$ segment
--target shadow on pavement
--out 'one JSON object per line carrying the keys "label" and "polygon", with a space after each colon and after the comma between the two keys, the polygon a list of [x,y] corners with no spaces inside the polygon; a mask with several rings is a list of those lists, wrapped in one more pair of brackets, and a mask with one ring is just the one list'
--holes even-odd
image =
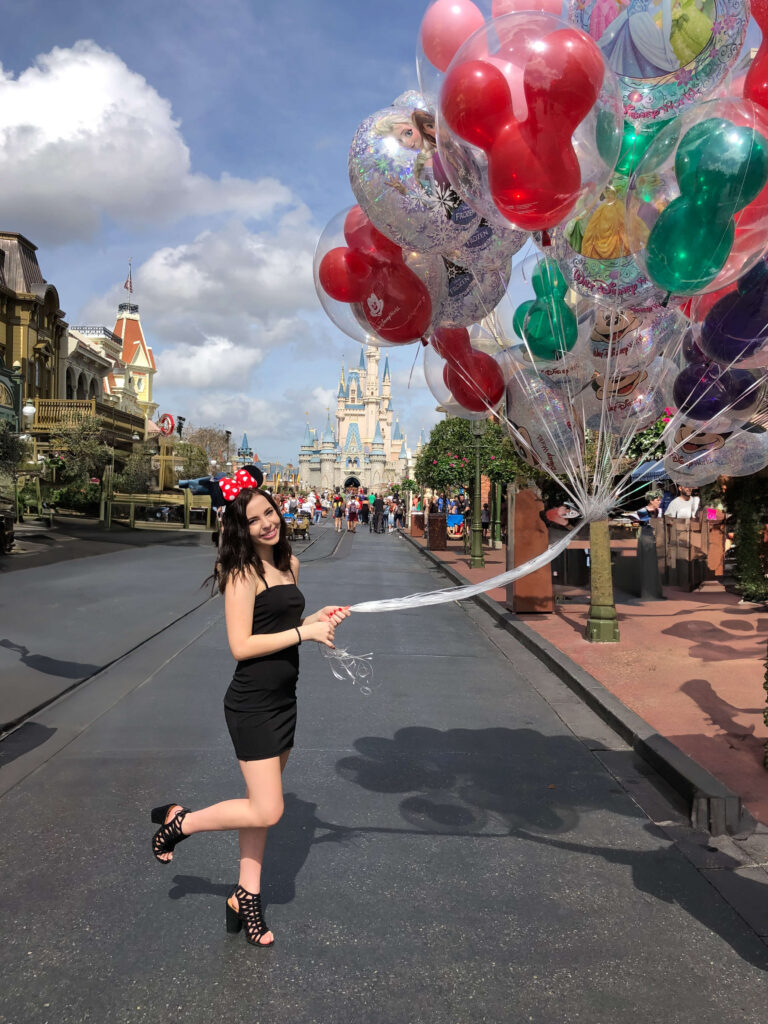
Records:
{"label": "shadow on pavement", "polygon": [[[402,817],[416,832],[484,837],[504,836],[629,866],[636,889],[666,903],[675,904],[731,945],[740,958],[768,971],[768,950],[729,912],[723,914],[724,904],[713,892],[711,900],[701,900],[701,885],[691,885],[691,867],[662,831],[649,822],[643,827],[663,844],[651,851],[592,846],[553,837],[574,830],[583,811],[602,809],[636,816],[640,812],[629,800],[611,801],[609,809],[604,785],[595,785],[593,772],[578,771],[577,766],[585,761],[582,741],[561,736],[546,736],[532,729],[452,729],[444,731],[423,727],[400,729],[393,738],[365,737],[355,743],[358,754],[337,761],[337,771],[344,779],[377,793],[408,793],[398,806]],[[736,896],[728,901],[740,907],[766,903],[767,885],[729,870],[729,886]],[[397,833],[397,829],[348,829],[350,833],[377,831]],[[740,867],[736,860],[728,868]]]}
{"label": "shadow on pavement", "polygon": [[56,676],[69,679],[78,680],[91,675],[102,667],[94,664],[65,661],[42,655],[32,654],[27,647],[7,639],[0,639],[0,647],[20,655],[19,660],[26,666],[46,675]]}
{"label": "shadow on pavement", "polygon": [[[608,863],[624,865],[630,868],[635,889],[667,904],[676,904],[710,931],[720,936],[745,961],[764,971],[768,971],[768,948],[758,946],[753,935],[744,928],[733,927],[732,920],[723,918],[721,899],[702,900],[700,892],[691,888],[682,873],[670,871],[670,863],[673,853],[667,845],[651,851],[624,850],[608,847],[574,843],[517,829],[515,835],[520,839],[566,852],[600,857]],[[766,885],[751,878],[729,871],[729,902],[738,906],[748,907],[764,903],[766,898]],[[654,838],[665,839],[664,833],[650,822],[645,828]],[[738,861],[729,857],[730,867],[735,869],[740,866]]]}
{"label": "shadow on pavement", "polygon": [[35,749],[47,741],[58,730],[40,724],[36,722],[28,722],[6,737],[0,744],[0,767],[6,766],[21,756]]}

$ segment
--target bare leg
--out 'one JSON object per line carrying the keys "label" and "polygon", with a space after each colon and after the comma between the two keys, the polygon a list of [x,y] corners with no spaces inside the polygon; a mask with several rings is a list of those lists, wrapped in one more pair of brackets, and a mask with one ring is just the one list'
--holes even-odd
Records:
{"label": "bare leg", "polygon": [[[248,892],[261,893],[261,874],[268,828],[260,826],[239,829],[240,864],[239,885]],[[252,796],[254,781],[248,777],[254,774],[248,771],[248,765],[258,762],[239,762],[246,782],[246,787],[249,801]],[[290,753],[289,749],[280,755],[280,774],[284,771]],[[271,931],[264,934],[259,940],[259,944],[269,944],[275,939]],[[228,900],[234,909],[238,909],[238,900],[234,895]],[[261,784],[258,779],[255,784]]]}

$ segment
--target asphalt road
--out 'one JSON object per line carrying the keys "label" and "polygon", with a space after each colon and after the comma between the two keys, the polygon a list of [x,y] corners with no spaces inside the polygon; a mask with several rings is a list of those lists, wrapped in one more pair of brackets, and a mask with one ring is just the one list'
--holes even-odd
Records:
{"label": "asphalt road", "polygon": [[[0,875],[2,879],[1,1024],[174,1021],[291,1024],[635,1023],[762,1024],[766,1017],[768,947],[711,885],[706,873],[717,867],[718,851],[698,848],[660,782],[633,764],[631,752],[478,609],[448,604],[407,613],[353,617],[336,638],[355,653],[374,652],[373,693],[334,678],[318,649],[303,645],[297,741],[285,774],[286,812],[268,841],[263,893],[275,947],[260,951],[224,931],[224,899],[236,875],[237,839],[228,833],[197,836],[180,846],[170,868],[151,859],[149,807],[175,799],[195,808],[241,792],[242,785],[224,725],[221,700],[232,671],[218,599],[202,606],[37,715],[0,744]],[[446,581],[397,536],[359,534],[301,568],[308,608],[430,589]],[[195,594],[203,562],[191,548],[173,566],[175,591],[187,580]],[[764,899],[764,887],[746,877],[740,884],[746,901]],[[103,630],[125,628],[126,608],[103,615]],[[95,601],[73,631],[89,635]]]}

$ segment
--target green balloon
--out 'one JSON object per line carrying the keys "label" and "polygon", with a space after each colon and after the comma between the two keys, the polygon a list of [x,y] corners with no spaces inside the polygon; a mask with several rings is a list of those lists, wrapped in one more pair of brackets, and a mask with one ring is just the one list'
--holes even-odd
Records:
{"label": "green balloon", "polygon": [[633,173],[651,143],[659,134],[668,122],[655,122],[650,125],[639,125],[630,121],[625,121],[619,154],[615,169],[617,173],[627,177]]}
{"label": "green balloon", "polygon": [[696,124],[682,137],[675,159],[675,172],[682,195],[690,196],[708,194],[722,206],[729,206],[731,217],[755,198],[768,180],[768,156],[765,139],[751,128],[736,125],[724,118],[710,118]]}
{"label": "green balloon", "polygon": [[662,211],[651,231],[647,242],[646,271],[654,283],[668,292],[684,295],[697,293],[713,282],[728,260],[735,236],[734,215],[755,199],[768,181],[768,143],[762,135],[750,128],[738,125],[724,118],[707,118],[691,127],[681,139],[675,155],[675,172],[681,194]]}
{"label": "green balloon", "polygon": [[735,237],[735,225],[732,217],[713,217],[707,205],[685,197],[678,197],[660,215],[650,234],[647,245],[646,268],[649,276],[657,286],[670,293],[688,295],[700,292],[716,278],[728,258]]}
{"label": "green balloon", "polygon": [[524,338],[532,355],[536,358],[551,360],[559,358],[575,345],[578,335],[578,326],[575,316],[564,301],[568,286],[555,260],[546,259],[541,262],[532,276],[532,282],[537,298],[523,303],[516,310],[513,319],[513,326],[517,334]]}
{"label": "green balloon", "polygon": [[515,311],[513,317],[513,328],[518,337],[524,339],[525,322],[530,308],[533,304],[535,300],[527,300],[519,305]]}

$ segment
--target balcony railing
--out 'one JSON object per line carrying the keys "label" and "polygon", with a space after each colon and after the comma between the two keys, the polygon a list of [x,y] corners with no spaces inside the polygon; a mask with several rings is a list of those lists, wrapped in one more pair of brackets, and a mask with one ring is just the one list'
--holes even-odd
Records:
{"label": "balcony railing", "polygon": [[30,431],[37,435],[50,433],[60,427],[72,426],[88,418],[98,417],[102,420],[105,429],[114,431],[117,438],[124,441],[131,441],[134,433],[138,433],[143,440],[145,428],[145,419],[93,398],[84,400],[68,399],[35,399],[35,416]]}

